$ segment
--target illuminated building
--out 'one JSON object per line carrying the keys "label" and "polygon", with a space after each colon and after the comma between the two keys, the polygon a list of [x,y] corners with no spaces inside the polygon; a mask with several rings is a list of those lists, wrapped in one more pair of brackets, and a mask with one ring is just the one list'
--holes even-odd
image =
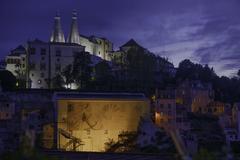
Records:
{"label": "illuminated building", "polygon": [[[6,63],[6,70],[9,70],[11,72],[18,78],[18,76],[26,81],[26,88],[52,88],[52,79],[59,73],[68,65],[73,63],[74,58],[74,54],[85,52],[91,55],[92,59],[98,58],[102,60],[110,61],[110,55],[113,51],[113,43],[106,39],[94,36],[87,37],[87,36],[80,35],[78,31],[77,16],[75,10],[72,15],[72,20],[71,29],[67,41],[65,41],[64,33],[63,33],[61,25],[61,18],[58,13],[54,18],[54,25],[52,33],[50,37],[50,42],[45,42],[37,39],[28,41],[22,46],[20,46],[13,50],[11,52],[5,59]],[[71,85],[71,89],[76,89],[78,86]]]}
{"label": "illuminated building", "polygon": [[56,123],[55,142],[57,149],[71,151],[95,151],[99,152],[105,150],[105,143],[112,139],[112,140],[117,141],[120,133],[124,131],[137,131],[140,120],[145,117],[149,116],[149,103],[145,96],[141,94],[112,93],[111,93],[55,93]]}
{"label": "illuminated building", "polygon": [[168,127],[176,129],[182,129],[184,130],[188,128],[189,126],[188,122],[187,121],[187,112],[186,107],[178,101],[176,97],[176,90],[172,89],[167,89],[165,90],[158,90],[156,94],[155,109],[155,122],[158,126],[163,127]]}
{"label": "illuminated building", "polygon": [[210,102],[207,106],[208,107],[202,108],[200,106],[200,112],[203,113],[211,114],[217,116],[223,115],[225,110],[225,103],[220,102],[216,101],[214,101]]}
{"label": "illuminated building", "polygon": [[25,77],[27,66],[26,51],[25,47],[20,45],[21,46],[19,46],[10,52],[10,53],[6,58],[6,70],[10,71],[14,76],[18,77],[24,75]]}
{"label": "illuminated building", "polygon": [[186,107],[189,112],[199,112],[200,110],[200,108],[206,108],[208,104],[212,101],[213,101],[214,95],[211,84],[206,83],[202,83],[199,81],[190,81],[186,80],[179,85],[176,90],[176,95],[179,102],[180,100],[185,107]]}

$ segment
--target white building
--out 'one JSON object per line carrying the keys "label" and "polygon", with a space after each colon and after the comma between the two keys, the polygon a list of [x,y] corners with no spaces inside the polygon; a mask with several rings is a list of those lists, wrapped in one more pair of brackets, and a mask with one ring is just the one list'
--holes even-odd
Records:
{"label": "white building", "polygon": [[88,37],[80,35],[78,30],[77,17],[77,13],[73,11],[71,29],[67,41],[65,41],[65,37],[61,27],[61,19],[59,15],[56,15],[54,19],[54,28],[52,34],[50,38],[50,42],[41,41],[37,39],[32,41],[28,41],[24,46],[20,46],[13,50],[11,52],[6,58],[6,69],[13,73],[16,77],[24,75],[26,82],[26,88],[51,88],[52,86],[51,80],[68,65],[73,63],[75,53],[88,52],[92,55],[100,58],[106,60],[110,60],[110,54],[113,50],[113,45],[110,41],[105,38],[101,38],[93,36]]}
{"label": "white building", "polygon": [[11,71],[13,75],[17,77],[23,75],[25,75],[26,71],[26,50],[24,46],[21,45],[19,46],[10,52],[10,53],[6,58],[6,70]]}

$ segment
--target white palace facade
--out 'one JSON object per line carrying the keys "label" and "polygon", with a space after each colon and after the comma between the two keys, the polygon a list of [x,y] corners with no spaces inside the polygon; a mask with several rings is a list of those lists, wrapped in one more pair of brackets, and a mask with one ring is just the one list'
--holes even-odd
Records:
{"label": "white palace facade", "polygon": [[45,42],[37,39],[32,41],[28,41],[25,45],[22,45],[11,51],[6,58],[6,69],[13,73],[17,78],[21,78],[21,76],[26,76],[26,88],[51,88],[51,80],[59,73],[68,65],[73,63],[74,54],[79,53],[84,51],[89,53],[95,57],[99,57],[101,59],[109,61],[110,59],[110,55],[113,51],[113,43],[105,38],[101,38],[93,36],[88,37],[80,35],[78,30],[77,13],[73,11],[72,18],[72,22],[70,32],[66,40],[61,26],[61,18],[58,14],[54,18],[54,27],[49,42]]}

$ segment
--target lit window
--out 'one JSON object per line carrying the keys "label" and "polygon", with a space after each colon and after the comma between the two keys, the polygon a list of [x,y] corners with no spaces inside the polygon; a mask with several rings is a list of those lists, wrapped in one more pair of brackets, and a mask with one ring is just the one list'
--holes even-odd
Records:
{"label": "lit window", "polygon": [[38,80],[38,84],[41,84],[41,80]]}

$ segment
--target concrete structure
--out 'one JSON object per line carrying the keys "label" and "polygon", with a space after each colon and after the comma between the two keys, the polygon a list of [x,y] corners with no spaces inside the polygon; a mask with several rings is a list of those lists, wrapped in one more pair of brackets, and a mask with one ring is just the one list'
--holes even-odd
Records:
{"label": "concrete structure", "polygon": [[99,152],[105,150],[105,143],[112,139],[117,142],[118,136],[121,132],[126,131],[137,131],[138,125],[140,121],[141,117],[147,117],[149,112],[149,103],[145,96],[141,94],[112,93],[111,93],[56,93],[55,97],[56,117],[56,124],[55,143],[58,149],[70,151],[72,150],[77,151],[95,151]]}

